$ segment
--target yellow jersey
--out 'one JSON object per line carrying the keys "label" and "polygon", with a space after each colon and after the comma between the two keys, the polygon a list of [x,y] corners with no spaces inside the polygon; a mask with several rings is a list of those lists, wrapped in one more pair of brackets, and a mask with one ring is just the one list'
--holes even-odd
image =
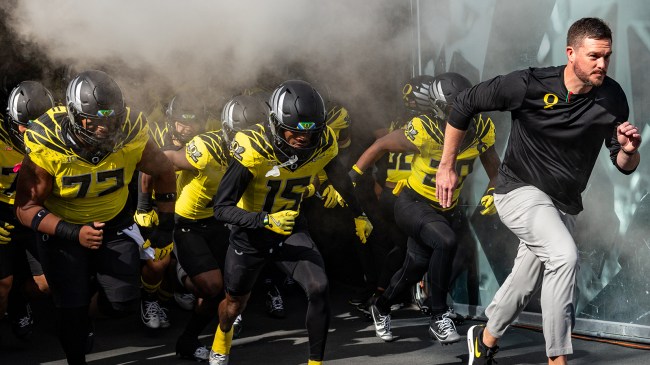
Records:
{"label": "yellow jersey", "polygon": [[0,120],[0,202],[10,204],[14,204],[14,195],[15,197],[17,171],[21,162],[22,162],[24,155],[16,145],[17,142],[13,141],[10,131],[5,130],[4,123]]}
{"label": "yellow jersey", "polygon": [[485,119],[479,114],[473,118],[473,123],[467,132],[460,149],[457,159],[456,170],[458,174],[458,183],[453,195],[453,202],[449,208],[444,209],[440,206],[436,196],[435,178],[443,150],[445,121],[434,117],[424,116],[415,117],[407,123],[404,132],[407,138],[418,148],[419,152],[415,154],[411,166],[412,172],[407,181],[410,188],[426,199],[436,208],[440,210],[449,210],[455,207],[465,179],[472,172],[474,160],[495,143],[495,126],[490,118]]}
{"label": "yellow jersey", "polygon": [[146,144],[149,138],[147,122],[141,112],[134,115],[128,107],[122,131],[123,138],[117,141],[112,152],[101,154],[92,154],[76,146],[72,139],[67,110],[65,107],[55,107],[32,123],[25,133],[24,137],[27,154],[34,163],[48,172],[53,178],[52,192],[45,202],[45,208],[70,223],[83,224],[95,221],[106,222],[117,216],[126,204],[128,196],[128,185],[139,162]]}
{"label": "yellow jersey", "polygon": [[179,193],[175,208],[176,214],[186,218],[195,220],[213,217],[212,199],[224,174],[228,164],[228,152],[223,149],[222,131],[211,131],[197,135],[186,145],[185,154],[188,161],[197,171],[191,171],[183,170],[176,181],[185,183],[178,191]]}

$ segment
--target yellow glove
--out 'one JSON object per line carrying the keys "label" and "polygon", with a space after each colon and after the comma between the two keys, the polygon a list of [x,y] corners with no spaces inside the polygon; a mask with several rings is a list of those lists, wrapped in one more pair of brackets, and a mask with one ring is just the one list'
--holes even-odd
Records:
{"label": "yellow glove", "polygon": [[264,227],[276,233],[283,235],[290,235],[295,225],[295,220],[298,215],[298,212],[293,210],[285,210],[274,213],[267,214],[264,220]]}
{"label": "yellow glove", "polygon": [[308,198],[312,196],[316,193],[316,187],[313,185],[315,184],[309,184],[309,185],[305,187],[305,189],[303,193],[303,197],[306,198]]}
{"label": "yellow glove", "polygon": [[8,244],[11,240],[10,234],[10,230],[14,229],[14,226],[6,222],[4,222],[0,220],[0,244]]}
{"label": "yellow glove", "polygon": [[373,229],[373,227],[367,216],[364,214],[355,218],[354,217],[356,234],[364,245],[367,241],[367,239],[371,233]]}
{"label": "yellow glove", "polygon": [[347,206],[345,201],[332,185],[328,185],[323,191],[324,207],[327,208],[334,208],[337,204],[343,207]]}
{"label": "yellow glove", "polygon": [[495,214],[497,211],[496,207],[494,204],[494,199],[493,195],[494,187],[490,187],[486,192],[484,196],[482,197],[480,202],[484,209],[480,211],[480,214],[486,216]]}
{"label": "yellow glove", "polygon": [[393,195],[398,196],[402,193],[401,192],[407,184],[407,179],[402,179],[397,182],[395,187],[392,192]]}
{"label": "yellow glove", "polygon": [[153,228],[159,224],[159,220],[158,215],[154,209],[149,211],[137,210],[134,216],[134,220],[137,225],[141,227],[149,228]]}

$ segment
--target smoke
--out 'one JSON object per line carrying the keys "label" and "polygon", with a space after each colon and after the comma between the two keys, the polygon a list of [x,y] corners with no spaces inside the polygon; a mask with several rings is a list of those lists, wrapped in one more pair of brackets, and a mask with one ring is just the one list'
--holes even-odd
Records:
{"label": "smoke", "polygon": [[409,2],[380,1],[352,2],[341,0],[319,2],[295,0],[255,1],[159,0],[89,0],[85,1],[63,0],[42,1],[36,0],[12,1],[7,5],[1,5],[9,15],[6,22],[20,39],[35,44],[48,62],[66,69],[68,75],[90,68],[104,69],[118,81],[129,101],[144,109],[157,98],[163,99],[180,90],[203,90],[203,96],[223,103],[230,97],[245,88],[262,85],[273,87],[286,78],[300,78],[327,85],[334,97],[344,103],[361,103],[369,113],[387,102],[396,105],[397,85],[410,75],[406,74],[412,45],[409,38]]}

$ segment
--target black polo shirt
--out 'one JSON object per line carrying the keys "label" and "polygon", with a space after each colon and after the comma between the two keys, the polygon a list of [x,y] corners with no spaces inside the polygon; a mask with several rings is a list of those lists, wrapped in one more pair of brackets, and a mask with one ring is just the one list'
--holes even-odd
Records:
{"label": "black polo shirt", "polygon": [[[563,78],[565,66],[544,68],[533,68],[517,71],[482,82],[460,93],[455,100],[449,121],[452,126],[466,130],[472,116],[480,112],[494,110],[511,111],[512,126],[505,155],[500,169],[495,192],[503,194],[522,186],[533,185],[549,195],[559,209],[570,214],[576,214],[583,209],[581,195],[585,188],[603,144],[609,149],[612,162],[616,166],[616,157],[620,148],[616,134],[616,126],[628,120],[629,108],[625,94],[617,82],[607,76],[601,86],[592,88],[590,92],[582,94],[570,94],[565,87]],[[619,169],[622,173],[628,174],[632,172]]]}

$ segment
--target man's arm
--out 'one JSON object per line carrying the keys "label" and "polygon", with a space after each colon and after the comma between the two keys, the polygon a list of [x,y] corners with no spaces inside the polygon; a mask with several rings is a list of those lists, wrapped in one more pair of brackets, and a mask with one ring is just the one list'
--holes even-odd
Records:
{"label": "man's arm", "polygon": [[488,188],[494,187],[496,183],[496,178],[498,174],[498,170],[501,162],[499,157],[494,147],[495,146],[490,146],[486,151],[479,156],[482,164],[488,176],[489,180]]}
{"label": "man's arm", "polygon": [[214,198],[214,216],[218,221],[247,228],[260,228],[264,227],[264,219],[268,213],[264,212],[249,212],[238,207],[237,204],[247,187],[254,177],[252,173],[235,158],[230,163],[220,183]]}
{"label": "man's arm", "polygon": [[443,152],[436,176],[436,196],[442,207],[445,208],[450,207],[453,201],[453,194],[458,181],[458,176],[455,168],[459,147],[466,133],[466,130],[457,129],[448,123],[445,130],[445,135],[444,139]]}
{"label": "man's arm", "polygon": [[324,169],[332,186],[338,191],[350,208],[353,213],[357,216],[363,214],[363,210],[354,193],[354,187],[344,166],[340,162],[336,156],[326,165]]}
{"label": "man's arm", "polygon": [[172,162],[176,170],[181,170],[194,171],[198,170],[187,160],[187,154],[184,148],[179,150],[168,150],[164,151],[164,153],[168,159]]}
{"label": "man's arm", "polygon": [[22,163],[18,177],[15,203],[16,215],[20,223],[36,231],[59,237],[79,243],[83,246],[92,249],[97,249],[101,246],[103,237],[103,222],[93,222],[93,225],[79,225],[67,222],[47,210],[43,204],[52,191],[53,178],[47,171],[33,163],[27,154]]}
{"label": "man's arm", "polygon": [[147,143],[143,151],[141,159],[136,168],[145,174],[150,175],[152,180],[155,191],[156,204],[160,213],[173,213],[175,205],[176,187],[174,168],[172,164],[162,151],[158,148],[151,138]]}
{"label": "man's arm", "polygon": [[400,129],[392,132],[378,139],[360,156],[355,165],[362,172],[366,170],[388,152],[406,152],[415,153],[419,152],[417,148],[405,135],[404,130]]}

